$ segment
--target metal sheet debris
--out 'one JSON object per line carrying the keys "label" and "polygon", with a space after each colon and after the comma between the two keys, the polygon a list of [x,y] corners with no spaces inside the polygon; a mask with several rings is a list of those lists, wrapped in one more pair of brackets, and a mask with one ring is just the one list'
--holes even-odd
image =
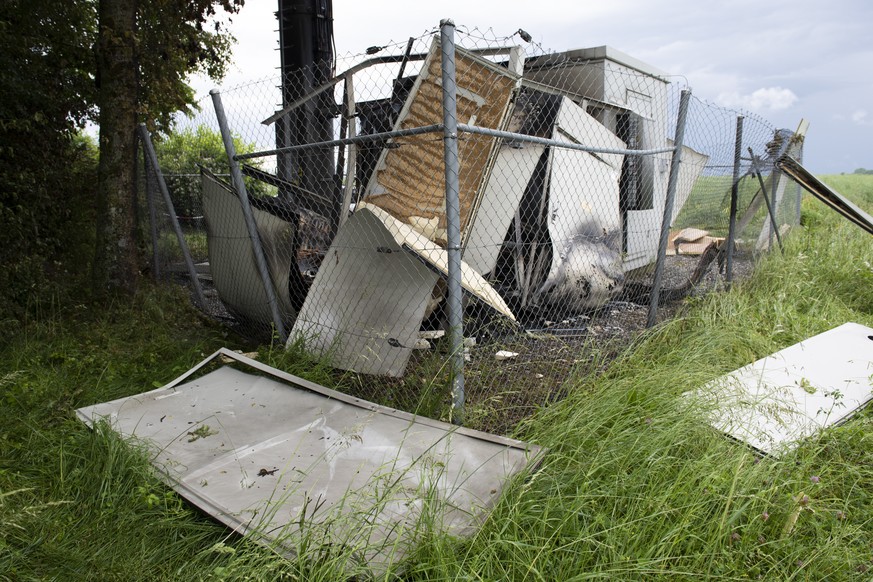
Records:
{"label": "metal sheet debris", "polygon": [[[328,357],[334,366],[363,373],[402,376],[411,353],[419,337],[419,330],[438,279],[448,271],[448,255],[446,250],[380,208],[366,203],[360,203],[338,233],[312,285],[289,337],[289,343],[301,338],[310,352]],[[462,287],[512,321],[516,318],[504,301],[488,282],[462,262]]]}
{"label": "metal sheet debris", "polygon": [[[537,459],[540,449],[536,446],[411,415],[350,397],[222,349],[164,388],[76,410],[79,418],[91,426],[104,418],[119,435],[142,442],[153,452],[152,462],[162,478],[183,497],[229,527],[292,557],[295,541],[306,535],[315,546],[356,547],[356,557],[377,573],[402,560],[408,544],[414,542],[420,516],[449,535],[471,534],[495,503],[507,481]],[[202,373],[221,356],[236,363]]]}
{"label": "metal sheet debris", "polygon": [[873,234],[873,218],[863,210],[822,182],[805,168],[796,160],[790,156],[786,156],[777,163],[777,167],[821,201],[844,217],[870,234]]}
{"label": "metal sheet debris", "polygon": [[843,422],[873,399],[873,329],[854,323],[847,323],[791,346],[717,379],[695,394],[707,405],[714,405],[712,424],[715,428],[768,454],[778,455],[792,449],[802,440],[814,435],[824,428]]}
{"label": "metal sheet debris", "polygon": [[413,254],[405,251],[377,215],[360,207],[340,228],[319,269],[289,336],[289,343],[302,339],[308,351],[320,357],[327,357],[335,367],[370,374],[382,374],[394,377],[402,376],[418,336],[419,329],[439,276]]}
{"label": "metal sheet debris", "polygon": [[[202,172],[202,182],[203,209],[206,223],[210,272],[216,289],[223,303],[235,316],[268,325],[273,321],[269,302],[257,268],[240,202],[233,190],[208,172]],[[290,321],[297,314],[291,302],[288,284],[294,259],[286,250],[292,246],[295,233],[293,224],[266,212],[253,208],[253,213],[281,314]]]}

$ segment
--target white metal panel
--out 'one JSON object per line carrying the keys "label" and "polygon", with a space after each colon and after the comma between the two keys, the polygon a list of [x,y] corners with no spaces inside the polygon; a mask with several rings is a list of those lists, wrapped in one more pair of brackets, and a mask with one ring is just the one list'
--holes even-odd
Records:
{"label": "white metal panel", "polygon": [[[682,150],[681,161],[674,200],[674,205],[671,220],[671,227],[688,199],[697,181],[700,174],[706,166],[709,160],[709,156],[699,152],[687,146],[683,146]],[[668,146],[673,147],[673,140],[668,140]]]}
{"label": "white metal panel", "polygon": [[[211,276],[220,298],[230,311],[247,319],[268,324],[273,322],[270,306],[257,265],[239,199],[231,189],[208,174],[203,174],[201,182]],[[252,211],[281,313],[288,319],[294,318],[295,312],[290,300],[288,285],[291,269],[297,267],[289,251],[293,246],[294,228],[293,224],[253,207]]]}
{"label": "white metal panel", "polygon": [[[594,224],[602,230],[609,232],[622,228],[619,210],[619,180],[623,158],[622,154],[596,154],[553,148],[549,196],[549,232],[554,243],[569,241],[576,234],[587,234],[588,224]],[[606,148],[624,149],[627,145],[583,109],[566,97],[562,101],[556,123],[555,140]]]}
{"label": "white metal panel", "polygon": [[318,355],[328,357],[334,367],[365,373],[399,377],[403,374],[434,287],[439,276],[411,254],[404,251],[379,218],[360,208],[340,228],[323,261],[289,337],[289,343],[303,337],[307,350]]}
{"label": "white metal panel", "polygon": [[[311,536],[314,548],[324,544],[359,549],[358,558],[378,574],[402,559],[416,532],[416,521],[425,510],[438,528],[454,536],[468,533],[478,525],[498,497],[506,480],[520,471],[538,454],[538,447],[392,410],[336,392],[222,349],[167,387],[78,410],[79,418],[90,425],[103,418],[122,436],[141,440],[155,453],[152,462],[175,491],[226,525],[290,555],[301,535]],[[181,382],[218,355],[234,359],[244,372],[226,365],[189,382]]]}
{"label": "white metal panel", "polygon": [[701,390],[697,395],[716,407],[712,423],[717,429],[764,452],[778,454],[793,447],[800,441],[827,427],[843,421],[873,398],[873,329],[854,323],[848,323],[791,346],[737,370],[715,381]]}
{"label": "white metal panel", "polygon": [[627,212],[627,232],[626,253],[624,259],[624,271],[630,271],[651,264],[657,256],[661,224],[663,216],[663,200],[659,209],[633,210]]}
{"label": "white metal panel", "polygon": [[478,273],[487,274],[493,270],[503,241],[526,188],[531,179],[534,169],[544,150],[544,146],[533,144],[525,144],[521,147],[513,147],[504,143],[498,152],[496,160],[483,193],[482,199],[474,220],[471,225],[463,257],[465,262]]}
{"label": "white metal panel", "polygon": [[[335,367],[365,373],[399,377],[403,374],[438,278],[448,272],[448,254],[446,250],[378,207],[362,202],[339,231],[323,261],[289,337],[289,343],[302,338],[308,350],[318,355],[327,357]],[[462,287],[514,322],[515,317],[502,298],[484,278],[463,262],[461,267]]]}
{"label": "white metal panel", "polygon": [[[600,236],[605,232],[610,233],[621,229],[621,218],[619,210],[619,180],[623,158],[622,154],[592,154],[553,147],[549,193],[549,233],[556,248],[561,248],[578,235]],[[555,140],[606,148],[623,149],[627,146],[622,141],[583,109],[566,97],[562,101],[556,123]]]}

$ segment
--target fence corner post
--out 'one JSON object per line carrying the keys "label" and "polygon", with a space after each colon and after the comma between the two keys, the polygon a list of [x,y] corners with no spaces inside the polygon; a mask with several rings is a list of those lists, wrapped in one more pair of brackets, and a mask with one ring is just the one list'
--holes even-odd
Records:
{"label": "fence corner post", "polygon": [[447,19],[440,21],[440,37],[442,76],[442,100],[444,135],[445,194],[446,202],[448,270],[448,315],[452,369],[452,423],[459,425],[463,424],[465,395],[464,389],[463,307],[461,277],[459,173],[456,72],[454,35],[456,26],[452,20]]}
{"label": "fence corner post", "polygon": [[683,89],[681,93],[674,142],[674,150],[672,154],[670,171],[668,182],[654,276],[650,295],[647,322],[647,328],[651,328],[656,323],[658,306],[660,299],[660,289],[663,273],[669,236],[669,232],[678,180],[687,116],[691,95],[690,89]]}
{"label": "fence corner post", "polygon": [[272,318],[280,341],[285,342],[287,337],[274,288],[258,233],[239,163],[236,157],[236,153],[231,132],[229,127],[219,91],[214,89],[210,92],[230,168],[232,181],[239,199],[255,257],[257,266],[268,301]]}

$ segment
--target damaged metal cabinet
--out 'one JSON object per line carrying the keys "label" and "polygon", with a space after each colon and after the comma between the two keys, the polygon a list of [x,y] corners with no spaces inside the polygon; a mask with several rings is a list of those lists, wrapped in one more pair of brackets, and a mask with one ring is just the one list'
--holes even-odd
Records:
{"label": "damaged metal cabinet", "polygon": [[[327,357],[335,367],[367,373],[402,376],[422,322],[440,295],[436,284],[440,276],[447,274],[444,156],[443,140],[426,135],[392,138],[382,152],[355,213],[341,227],[316,276],[288,341],[302,340],[309,351]],[[458,48],[456,56],[457,108],[459,121],[497,129],[504,128],[520,75],[505,67]],[[496,138],[476,135],[460,140],[460,199],[462,239],[475,233],[484,246],[499,246],[505,233],[476,227],[485,223],[477,217],[497,150]],[[428,126],[442,123],[442,85],[439,41],[435,39],[395,123],[394,130]],[[514,321],[514,316],[500,296],[476,269],[462,264],[462,287]],[[490,190],[482,220],[491,219],[493,199],[501,194]]]}
{"label": "damaged metal cabinet", "polygon": [[[525,78],[548,86],[571,97],[590,114],[632,149],[662,149],[667,143],[667,88],[666,73],[611,47],[602,46],[592,48],[578,49],[527,60]],[[665,200],[669,161],[668,153],[627,159],[627,179],[623,181],[619,202],[621,210],[624,236],[622,241],[623,267],[626,272],[648,265],[655,260]]]}

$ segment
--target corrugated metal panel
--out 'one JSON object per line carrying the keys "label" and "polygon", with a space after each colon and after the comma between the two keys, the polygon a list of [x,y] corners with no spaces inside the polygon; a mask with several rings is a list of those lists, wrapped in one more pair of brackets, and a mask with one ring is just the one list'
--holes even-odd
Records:
{"label": "corrugated metal panel", "polygon": [[[524,469],[538,455],[539,447],[423,418],[355,399],[222,349],[165,388],[77,410],[78,417],[89,425],[105,418],[122,437],[139,439],[154,451],[153,463],[174,490],[224,524],[290,555],[299,536],[309,536],[316,549],[324,544],[358,549],[356,557],[378,574],[401,560],[416,533],[417,519],[425,512],[434,526],[452,535],[464,535],[476,528],[500,494],[506,480]],[[235,368],[226,366],[185,382],[219,356],[236,360]]]}

